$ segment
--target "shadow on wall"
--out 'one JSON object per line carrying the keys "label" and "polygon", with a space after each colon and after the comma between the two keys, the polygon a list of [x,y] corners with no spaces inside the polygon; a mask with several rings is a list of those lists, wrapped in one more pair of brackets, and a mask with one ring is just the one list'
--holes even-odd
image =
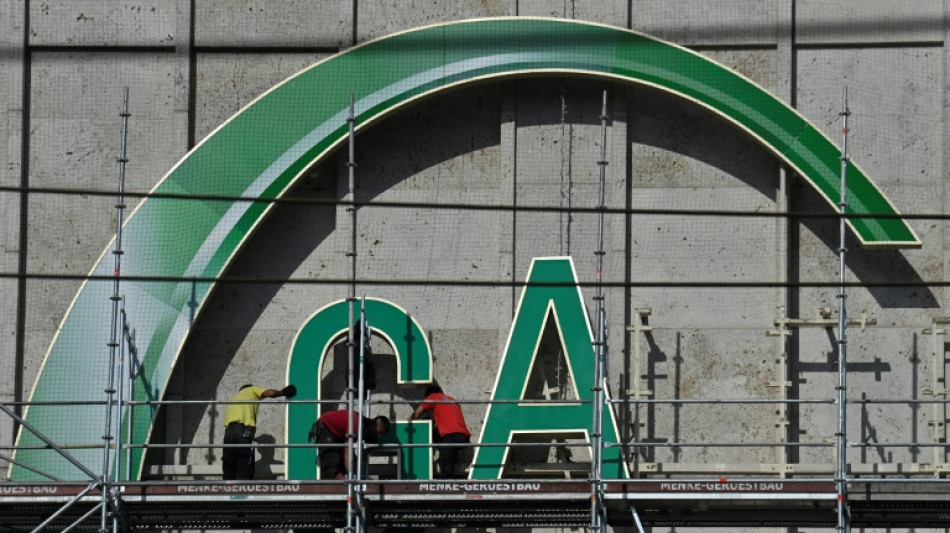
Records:
{"label": "shadow on wall", "polygon": [[[175,384],[180,384],[184,398],[190,400],[228,399],[215,397],[216,387],[230,365],[235,354],[284,283],[278,281],[257,283],[219,283],[207,300],[201,313],[195,322],[170,379],[168,393],[172,395]],[[297,270],[313,250],[335,231],[336,209],[333,205],[310,205],[288,203],[276,205],[255,233],[248,240],[224,277],[244,278],[287,279]],[[224,406],[189,406],[183,408],[181,436],[183,442],[221,442],[223,435],[221,424]],[[327,163],[311,171],[285,197],[292,198],[336,199],[336,162],[331,158]],[[164,442],[165,416],[164,407],[158,414],[152,442]],[[202,462],[213,465],[219,458],[221,450],[209,450],[201,454]],[[145,464],[164,464],[164,453],[150,451]],[[200,423],[206,415],[209,419],[208,436],[197,438]],[[255,381],[258,376],[248,376],[247,382]],[[261,386],[277,386],[281,384],[262,383]]]}
{"label": "shadow on wall", "polygon": [[[368,130],[361,132],[356,141],[355,156],[358,165],[357,201],[371,200],[401,182],[448,161],[500,145],[499,118],[501,114],[502,91],[509,87],[506,83],[486,83],[460,90],[446,92],[434,97],[424,99],[375,124]],[[418,176],[419,186],[426,180],[440,180],[446,188],[463,187],[468,176],[463,167],[454,172]],[[346,176],[346,168],[340,168],[341,175]]]}
{"label": "shadow on wall", "polygon": [[[759,145],[741,130],[706,109],[664,92],[644,87],[631,87],[628,92],[629,120],[629,141],[632,146],[643,145],[661,150],[652,157],[635,158],[631,177],[632,187],[689,187],[697,185],[691,172],[676,161],[681,156],[713,167],[743,182],[774,202],[778,181],[779,161],[768,151]],[[671,153],[671,158],[665,158],[663,152]]]}
{"label": "shadow on wall", "polygon": [[[778,185],[779,161],[769,152],[754,142],[742,131],[702,108],[662,92],[646,88],[635,87],[630,89],[630,142],[656,148],[702,162],[742,181],[774,202]],[[881,308],[937,308],[938,302],[932,291],[924,285],[923,279],[901,251],[862,248],[852,232],[846,234],[847,266],[860,283],[921,283],[921,287],[866,287]],[[835,210],[810,186],[806,186],[801,178],[790,181],[790,211],[828,215],[829,218],[802,218],[800,223],[820,239],[832,255],[839,249],[839,228]],[[634,169],[631,178],[633,186],[689,186],[689,172],[676,173],[674,165],[661,161],[656,169]],[[837,281],[837,275],[831,271],[828,279],[803,281]]]}
{"label": "shadow on wall", "polygon": [[[401,386],[397,383],[397,361],[391,347],[380,337],[374,336],[372,340],[372,358],[376,374],[376,388],[368,392],[371,402],[392,402],[390,403],[372,403],[370,416],[387,416],[391,421],[406,420],[412,411],[406,402],[421,399],[425,385]],[[345,409],[347,405],[345,392],[348,378],[348,349],[345,342],[340,342],[331,347],[324,362],[321,379],[321,400],[340,400],[337,404],[322,404],[320,408],[321,413],[338,409]]]}
{"label": "shadow on wall", "polygon": [[[847,251],[846,266],[857,279],[848,280],[868,284],[880,284],[880,286],[869,285],[865,288],[881,308],[912,309],[940,307],[936,297],[920,275],[901,250],[864,249],[849,230],[844,241]],[[829,254],[836,254],[840,245],[839,226],[835,211],[809,187],[805,186],[799,178],[792,193],[793,211],[826,214],[830,217],[801,219],[801,225],[817,237],[828,249]],[[816,281],[838,281],[837,264],[835,270],[829,273],[829,279]],[[888,287],[887,283],[900,283],[902,287]],[[942,268],[939,274],[927,277],[938,280],[942,272]],[[906,286],[915,284],[920,282],[920,286]]]}
{"label": "shadow on wall", "polygon": [[[422,170],[475,151],[498,145],[500,141],[498,121],[503,84],[466,90],[451,91],[412,106],[376,124],[356,139],[357,160],[367,163],[358,172],[357,200],[371,199]],[[229,368],[236,353],[282,286],[282,281],[217,285],[193,326],[169,382],[169,394],[177,382],[188,400],[214,400],[216,387]],[[224,277],[288,279],[336,229],[337,206],[284,203],[275,205],[261,225],[240,251]],[[345,193],[337,187],[346,183],[345,148],[306,175],[284,197],[293,198],[341,199]],[[185,442],[220,442],[222,438],[220,423],[223,407],[186,406],[182,420],[181,439]],[[393,389],[386,389],[387,364],[393,364],[392,376],[395,380],[395,358],[381,356],[377,373],[381,377],[379,390],[397,390],[393,382]],[[165,411],[158,414],[152,441],[163,442],[165,434]],[[150,451],[146,464],[164,463],[164,452]],[[211,465],[218,460],[219,450],[204,453],[201,461]],[[208,434],[199,438],[197,434],[205,416],[209,418]],[[443,178],[464,181],[464,174]]]}
{"label": "shadow on wall", "polygon": [[[263,447],[257,449],[256,472],[270,472],[274,470],[268,466],[279,464],[275,457],[277,450],[272,447]],[[258,445],[271,446],[277,443],[277,439],[273,435],[267,434],[264,434],[255,436],[255,440]],[[255,474],[255,479],[266,479],[263,475],[259,474]],[[270,479],[277,479],[277,476],[270,476]]]}

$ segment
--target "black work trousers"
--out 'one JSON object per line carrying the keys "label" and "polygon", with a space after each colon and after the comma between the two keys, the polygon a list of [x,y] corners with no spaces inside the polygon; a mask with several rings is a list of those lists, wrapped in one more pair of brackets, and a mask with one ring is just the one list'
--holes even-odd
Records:
{"label": "black work trousers", "polygon": [[238,423],[232,423],[226,427],[224,438],[224,444],[242,444],[247,447],[231,447],[223,448],[223,459],[222,463],[224,480],[249,480],[253,479],[255,468],[255,455],[254,450],[251,446],[254,438],[255,428]]}
{"label": "black work trousers", "polygon": [[[451,479],[455,477],[455,471],[459,455],[463,448],[460,446],[438,446],[438,460],[437,458],[438,471],[435,477],[438,479]],[[441,436],[441,443],[446,444],[468,444],[470,440],[469,436],[461,433],[451,433]]]}
{"label": "black work trousers", "polygon": [[[314,443],[318,446],[318,463],[321,480],[334,480],[346,475],[346,470],[343,455],[348,452],[345,447],[335,446],[346,442],[345,438],[334,435],[323,423],[318,421],[315,425]],[[332,445],[328,447],[325,445]]]}

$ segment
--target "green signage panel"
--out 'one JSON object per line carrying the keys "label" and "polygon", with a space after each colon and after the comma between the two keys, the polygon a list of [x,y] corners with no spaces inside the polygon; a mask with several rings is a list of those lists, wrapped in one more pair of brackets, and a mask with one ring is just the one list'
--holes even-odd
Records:
{"label": "green signage panel", "polygon": [[[287,381],[295,384],[298,389],[297,399],[321,399],[321,380],[324,362],[331,346],[347,337],[349,326],[349,303],[343,299],[319,309],[300,329],[293,344],[288,365]],[[432,358],[428,340],[421,327],[406,311],[391,303],[381,299],[367,298],[364,303],[368,323],[374,333],[384,338],[392,348],[397,362],[397,384],[432,383]],[[291,444],[305,444],[312,424],[319,416],[318,404],[292,403],[287,407],[287,442]],[[286,470],[288,479],[317,479],[316,448],[288,448]],[[401,435],[406,439],[417,435],[405,431],[394,425],[397,438]],[[354,302],[354,315],[358,321],[360,302]],[[423,476],[428,472],[415,472]],[[407,443],[417,441],[402,440]]]}
{"label": "green signage panel", "polygon": [[[533,441],[560,439],[579,439],[589,443],[591,434],[602,433],[605,444],[620,442],[612,409],[604,408],[603,428],[593,428],[593,398],[595,358],[594,339],[571,258],[536,258],[532,263],[524,290],[515,315],[492,395],[492,400],[506,402],[489,405],[479,442],[494,444],[511,443],[516,435],[526,436]],[[547,321],[555,321],[578,401],[560,404],[516,403],[523,400],[532,365]],[[472,479],[501,479],[509,449],[501,446],[485,446],[477,448],[471,471]],[[604,448],[602,473],[605,478],[620,478],[628,475],[618,446]]]}

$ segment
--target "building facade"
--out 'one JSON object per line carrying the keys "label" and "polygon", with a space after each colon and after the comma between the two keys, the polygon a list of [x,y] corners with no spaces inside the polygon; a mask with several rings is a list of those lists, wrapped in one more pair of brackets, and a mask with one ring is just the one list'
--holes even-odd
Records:
{"label": "building facade", "polygon": [[[836,202],[792,156],[797,136],[786,145],[763,136],[729,113],[660,81],[599,74],[583,65],[513,68],[378,104],[387,110],[359,123],[351,166],[345,137],[293,172],[286,189],[263,191],[260,215],[215,271],[189,271],[196,303],[180,324],[141,325],[161,312],[144,301],[169,302],[182,280],[154,279],[116,287],[141,356],[166,366],[140,387],[140,399],[212,403],[167,404],[138,419],[146,442],[188,444],[183,449],[159,448],[133,461],[140,478],[173,476],[188,469],[212,478],[220,461],[222,404],[246,381],[274,388],[302,378],[288,370],[301,330],[319,310],[352,294],[391,302],[418,324],[431,351],[431,379],[401,379],[393,338],[374,336],[375,413],[405,421],[432,379],[460,401],[475,442],[483,435],[533,263],[539,258],[571,258],[591,335],[598,339],[598,290],[603,290],[608,405],[630,477],[832,477],[836,470],[841,300],[847,312],[847,465],[851,476],[907,475],[930,479],[946,474],[945,292],[947,27],[945,2],[817,2],[798,0],[727,2],[294,2],[15,2],[2,0],[5,161],[0,192],[3,234],[0,398],[31,422],[26,405],[42,387],[45,400],[104,400],[102,370],[71,357],[78,351],[114,356],[110,344],[116,304],[106,298],[88,316],[76,311],[82,289],[113,284],[95,265],[113,266],[124,87],[129,87],[125,221],[145,216],[145,202],[171,213],[153,223],[224,213],[236,199],[210,186],[252,163],[252,148],[225,159],[182,159],[213,147],[240,120],[282,132],[321,105],[340,110],[339,131],[345,131],[347,102],[326,100],[430,55],[432,40],[395,46],[385,61],[324,76],[329,91],[295,96],[298,113],[252,115],[305,77],[304,69],[404,32],[467,20],[542,17],[635,32],[711,61],[787,106],[838,150],[843,143],[844,87],[848,112],[847,155],[906,220],[914,236],[901,242],[869,242],[849,227],[844,235],[846,298],[840,297],[840,227]],[[571,401],[591,395],[576,377],[594,370],[574,368],[557,311],[547,316],[525,372],[522,399]],[[512,448],[503,460],[502,477],[587,476],[591,459],[588,434],[548,432],[513,436],[514,443],[543,439],[552,446]],[[123,262],[138,250],[161,263],[194,236],[158,240],[147,225],[124,240]],[[345,347],[329,346],[317,401],[345,396]],[[261,443],[297,441],[283,405],[263,404],[258,430]],[[54,415],[49,424],[72,436],[99,432],[104,420]],[[260,450],[265,476],[285,476],[288,452],[277,446]],[[760,111],[748,88],[711,84],[699,94],[723,93]],[[556,29],[531,41],[583,49],[582,37]],[[14,447],[16,422],[0,418],[0,444]],[[73,330],[86,330],[96,347],[69,345]],[[194,172],[180,189],[160,189],[177,173]],[[704,80],[702,73],[671,67],[682,79]],[[176,328],[167,352],[153,339]],[[280,140],[260,135],[261,152]],[[498,41],[498,56],[513,52]]]}

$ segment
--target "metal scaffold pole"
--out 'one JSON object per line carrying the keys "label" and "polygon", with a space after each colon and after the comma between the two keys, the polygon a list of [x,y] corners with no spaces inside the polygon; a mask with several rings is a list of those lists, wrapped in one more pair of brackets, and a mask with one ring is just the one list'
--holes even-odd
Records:
{"label": "metal scaffold pole", "polygon": [[118,359],[118,387],[114,425],[116,429],[116,433],[115,456],[113,468],[113,479],[118,480],[122,479],[123,449],[124,443],[129,442],[123,440],[122,426],[123,412],[125,405],[126,385],[126,355],[124,337],[126,321],[125,301],[123,296],[119,316]]}
{"label": "metal scaffold pole", "polygon": [[599,193],[599,204],[598,247],[595,253],[597,264],[596,274],[597,284],[595,300],[597,307],[597,337],[596,344],[593,418],[594,428],[592,436],[591,509],[591,532],[602,531],[606,523],[605,510],[601,496],[602,492],[603,420],[606,355],[606,315],[603,291],[604,227],[606,160],[607,120],[607,91],[604,90],[602,100],[601,127],[601,156],[598,164],[600,168]]}
{"label": "metal scaffold pole", "polygon": [[[113,253],[114,259],[114,273],[112,303],[112,313],[111,322],[112,326],[111,339],[108,345],[110,349],[107,387],[105,391],[107,398],[105,413],[105,426],[103,436],[103,458],[102,475],[100,480],[102,496],[100,532],[107,532],[108,503],[112,490],[110,478],[110,446],[112,439],[112,405],[115,394],[115,366],[121,334],[120,310],[120,280],[122,251],[122,232],[124,209],[124,187],[126,163],[128,162],[126,150],[129,112],[129,90],[127,86],[123,92],[123,101],[121,143],[119,163],[119,174],[116,210],[116,235]],[[113,528],[118,526],[114,517]]]}
{"label": "metal scaffold pole", "polygon": [[[127,345],[127,367],[125,374],[128,386],[128,390],[126,393],[129,399],[126,409],[128,416],[126,423],[125,443],[129,444],[133,444],[134,411],[135,387],[135,380],[138,374],[139,366],[137,363],[137,348],[135,342],[135,331],[130,327],[124,307],[121,312],[122,316],[122,341],[123,351]],[[127,445],[125,452],[125,479],[131,479],[132,451],[132,447]]]}
{"label": "metal scaffold pole", "polygon": [[[363,449],[364,444],[363,433],[368,400],[366,396],[365,369],[366,345],[368,333],[365,308],[365,296],[360,301],[359,336],[359,363],[358,392],[359,416],[357,425],[356,452],[356,471],[354,475],[356,482],[362,481],[364,464]],[[358,531],[365,532],[365,516],[363,510],[363,485],[361,482],[355,490],[356,504],[356,520]]]}
{"label": "metal scaffold pole", "polygon": [[849,112],[847,85],[842,89],[842,144],[840,162],[840,200],[838,204],[840,216],[839,221],[839,274],[840,288],[838,296],[839,306],[839,338],[837,402],[838,410],[838,430],[836,435],[837,453],[836,485],[837,499],[837,532],[842,533],[850,531],[846,498],[847,484],[847,418],[846,414],[847,400],[847,343],[846,276],[846,256],[847,252],[845,244],[847,200],[846,189],[848,154],[847,143],[849,130],[848,125]]}
{"label": "metal scaffold pole", "polygon": [[[348,420],[347,427],[347,447],[345,451],[348,459],[347,465],[354,465],[354,428],[351,414],[354,410],[354,388],[355,370],[354,366],[356,342],[354,327],[355,319],[356,281],[357,233],[357,216],[355,203],[351,203],[348,208],[350,216],[350,248],[347,254],[350,260],[350,279],[348,299],[348,379],[346,395],[347,399]],[[351,92],[349,104],[349,115],[347,120],[349,128],[348,166],[348,195],[350,202],[355,200],[355,110],[354,97]],[[354,476],[353,469],[349,468],[347,474],[347,531],[351,532],[355,531],[355,524],[356,512],[354,505]]]}

